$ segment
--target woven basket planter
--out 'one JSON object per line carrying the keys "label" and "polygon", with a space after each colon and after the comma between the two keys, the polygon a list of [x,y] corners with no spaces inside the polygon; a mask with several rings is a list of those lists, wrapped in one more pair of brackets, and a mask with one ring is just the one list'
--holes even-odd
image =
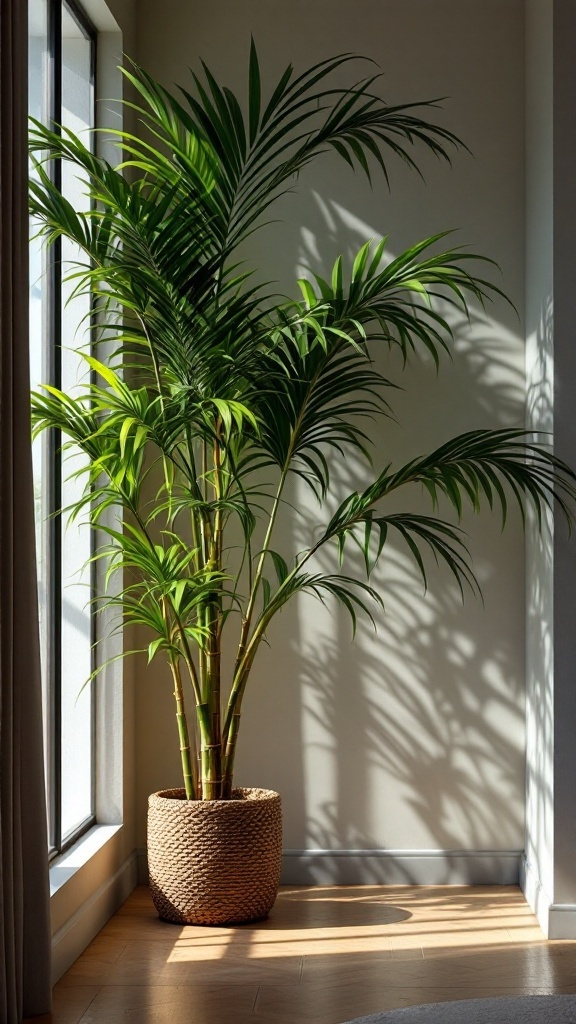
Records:
{"label": "woven basket planter", "polygon": [[258,789],[235,789],[231,800],[192,801],[184,799],[184,789],[160,791],[149,796],[148,819],[148,860],[151,895],[160,918],[176,923],[204,925],[234,924],[257,920],[266,916],[273,905],[277,894],[281,870],[282,832],[280,797],[273,791]]}

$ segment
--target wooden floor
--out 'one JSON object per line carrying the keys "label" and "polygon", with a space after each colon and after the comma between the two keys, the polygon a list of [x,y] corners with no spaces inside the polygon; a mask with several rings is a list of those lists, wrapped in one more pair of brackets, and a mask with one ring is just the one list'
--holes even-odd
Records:
{"label": "wooden floor", "polygon": [[53,1024],[273,1024],[337,1024],[357,1016],[410,1004],[500,995],[576,992],[576,942],[546,942],[518,889],[511,887],[284,887],[268,921],[232,928],[179,927],[158,920],[145,887],[137,889],[55,988]]}

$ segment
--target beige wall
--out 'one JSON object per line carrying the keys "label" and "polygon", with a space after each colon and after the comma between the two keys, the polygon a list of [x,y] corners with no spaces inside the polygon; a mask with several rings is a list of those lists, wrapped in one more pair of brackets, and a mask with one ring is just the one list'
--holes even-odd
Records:
{"label": "beige wall", "polygon": [[[498,523],[487,516],[465,522],[486,603],[470,598],[463,607],[444,571],[433,572],[426,598],[402,552],[392,549],[379,576],[387,606],[377,636],[362,626],[352,647],[347,623],[337,611],[331,618],[319,605],[303,601],[281,614],[270,632],[271,649],[263,651],[246,705],[236,781],[277,788],[283,795],[287,849],[518,850],[523,848],[524,766],[524,571],[522,534],[516,517],[502,538]],[[524,210],[524,6],[521,0],[355,0],[291,0],[214,0],[210,3],[139,0],[135,56],[147,69],[166,84],[187,79],[186,67],[203,57],[220,78],[235,86],[242,82],[251,32],[255,37],[268,81],[291,59],[298,68],[346,49],[374,58],[385,72],[381,87],[389,103],[448,96],[437,119],[462,137],[475,155],[456,154],[453,169],[423,158],[426,185],[397,162],[391,164],[392,195],[377,177],[373,190],[334,159],[325,158],[299,182],[299,195],[282,203],[284,222],[255,239],[252,254],[289,289],[298,268],[312,259],[323,270],[339,252],[350,252],[368,237],[389,233],[391,253],[446,227],[460,229],[455,239],[497,259],[503,271],[502,284],[518,309],[523,309]],[[402,373],[398,360],[391,360],[389,375],[408,389],[394,401],[399,422],[378,430],[375,467],[422,452],[462,429],[523,423],[524,359],[521,324],[511,308],[499,300],[468,325],[459,323],[454,362],[445,361],[439,379],[425,360]],[[136,722],[137,845],[144,846],[145,797],[149,791],[178,782],[178,750],[168,675],[141,666],[138,671]],[[288,550],[303,543],[303,524],[286,518],[283,529]],[[342,488],[361,479],[358,468],[347,463],[334,467]],[[305,519],[318,516],[309,502]]]}
{"label": "beige wall", "polygon": [[[136,23],[135,18],[136,0],[91,0],[94,4],[98,3],[105,7],[116,23],[122,34],[122,51],[128,53],[133,52],[135,45]],[[101,24],[100,28],[105,27]],[[110,26],[113,31],[114,27]]]}

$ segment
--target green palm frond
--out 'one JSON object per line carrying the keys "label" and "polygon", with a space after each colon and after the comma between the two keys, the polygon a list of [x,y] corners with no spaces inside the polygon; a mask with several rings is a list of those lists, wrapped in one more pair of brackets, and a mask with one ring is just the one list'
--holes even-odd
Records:
{"label": "green palm frond", "polygon": [[494,261],[466,251],[461,247],[433,252],[434,248],[451,232],[443,232],[422,240],[394,258],[386,259],[387,238],[383,238],[374,247],[371,242],[365,243],[355,256],[348,283],[344,279],[343,262],[341,256],[335,261],[330,282],[314,274],[316,288],[309,282],[301,282],[306,294],[306,304],[312,315],[317,308],[323,312],[327,326],[335,326],[363,340],[368,330],[371,342],[382,341],[400,348],[405,361],[420,343],[432,356],[438,369],[440,352],[450,353],[452,328],[448,319],[439,313],[437,299],[449,308],[455,306],[469,318],[469,300],[474,299],[481,304],[497,296],[505,297],[496,285],[472,272],[475,263],[495,266]]}
{"label": "green palm frond", "polygon": [[[275,615],[298,593],[308,593],[325,604],[327,596],[334,598],[349,614],[353,633],[355,635],[359,613],[364,614],[376,629],[376,622],[368,601],[377,607],[383,609],[383,602],[379,593],[367,583],[352,577],[340,574],[312,573],[305,572],[298,565],[289,572],[285,563],[278,574],[279,584],[274,593],[269,582],[262,578],[262,610],[257,622],[244,671],[250,666],[268,626]],[[275,561],[277,571],[279,568],[276,556]]]}
{"label": "green palm frond", "polygon": [[366,418],[388,413],[389,407],[382,394],[383,389],[394,386],[372,366],[365,349],[345,345],[340,337],[334,336],[327,343],[326,350],[316,341],[312,331],[306,327],[306,347],[299,346],[297,338],[274,353],[270,392],[260,395],[259,414],[262,424],[258,441],[260,447],[280,469],[299,475],[321,496],[326,493],[330,479],[328,455],[331,449],[343,455],[345,448],[352,449],[367,457],[371,441],[361,424]]}
{"label": "green palm frond", "polygon": [[[449,242],[442,231],[394,254],[385,238],[364,243],[350,262],[338,257],[327,280],[315,272],[295,283],[293,297],[280,296],[245,263],[249,235],[264,225],[271,204],[297,185],[308,164],[321,154],[334,154],[353,170],[388,182],[390,161],[397,159],[419,172],[419,152],[447,160],[462,143],[432,118],[437,101],[389,106],[378,96],[377,68],[347,87],[339,83],[359,62],[354,54],[341,54],[298,73],[289,65],[267,90],[254,42],[249,55],[246,92],[235,94],[204,65],[180,91],[171,92],[134,64],[123,71],[133,88],[137,133],[117,129],[118,165],[97,156],[70,131],[31,123],[30,147],[34,168],[29,201],[35,229],[50,245],[62,236],[79,250],[69,275],[72,294],[89,296],[99,313],[91,332],[99,357],[87,356],[90,380],[71,394],[47,384],[32,395],[33,432],[53,431],[65,454],[88,456],[70,461],[71,474],[85,489],[65,512],[69,520],[84,518],[107,539],[95,553],[115,587],[96,603],[147,634],[144,651],[167,657],[177,697],[183,769],[188,797],[195,793],[185,722],[181,669],[190,683],[203,747],[202,796],[211,799],[229,795],[242,701],[253,662],[273,616],[299,592],[341,604],[355,629],[359,613],[375,622],[382,603],[370,574],[393,536],[403,545],[427,587],[431,560],[448,569],[461,591],[478,589],[463,534],[447,517],[459,519],[467,502],[473,511],[498,510],[504,524],[510,503],[534,507],[538,523],[555,500],[570,523],[576,495],[576,474],[537,439],[521,430],[477,430],[466,433],[395,470],[390,464],[361,491],[346,496],[318,536],[318,521],[333,489],[333,467],[347,457],[371,467],[375,421],[391,416],[396,385],[372,362],[375,349],[399,348],[405,365],[412,354],[430,355],[437,367],[453,345],[453,313],[470,318],[473,305],[503,297],[493,280],[494,262]],[[295,558],[280,549],[277,525],[291,475],[308,484],[321,505],[309,545]],[[314,554],[331,540],[341,562],[349,540],[360,548],[368,580],[311,568]],[[434,515],[386,509],[388,496],[419,483],[431,497]],[[68,162],[82,182],[85,200],[78,210],[57,190],[51,164]],[[240,629],[232,678],[221,688],[223,635]]]}
{"label": "green palm frond", "polygon": [[[573,505],[576,500],[576,474],[550,451],[535,442],[534,436],[524,430],[476,430],[457,436],[427,456],[413,460],[394,473],[387,467],[372,484],[361,493],[353,492],[339,506],[313,550],[333,539],[337,540],[341,559],[347,538],[351,537],[361,549],[368,575],[383,551],[391,525],[407,543],[427,586],[426,573],[418,546],[412,535],[425,542],[435,555],[445,562],[462,587],[463,582],[475,587],[476,581],[461,549],[463,544],[460,534],[446,520],[408,515],[380,515],[379,510],[385,498],[403,485],[420,483],[426,488],[436,508],[440,494],[448,499],[460,519],[466,498],[477,514],[485,502],[491,511],[498,505],[505,526],[510,498],[515,501],[524,520],[526,504],[532,505],[540,527],[544,510],[556,501],[570,528],[573,521]],[[373,544],[374,536],[377,540],[375,554]]]}
{"label": "green palm frond", "polygon": [[[424,557],[426,552],[431,553],[437,565],[444,564],[455,579],[463,597],[465,587],[478,594],[480,588],[469,561],[468,550],[463,535],[459,529],[438,518],[410,513],[377,514],[372,508],[362,514],[331,529],[330,536],[337,540],[340,557],[342,561],[347,538],[351,538],[362,553],[368,577],[383,552],[391,534],[396,534],[404,543],[420,574],[425,590],[428,586],[428,576]],[[329,537],[324,536],[321,544]]]}
{"label": "green palm frond", "polygon": [[[267,101],[263,97],[257,49],[251,44],[247,104],[227,87],[220,85],[204,63],[202,77],[192,72],[193,91],[181,88],[181,100],[153,80],[141,67],[124,72],[140,96],[135,108],[154,143],[118,133],[130,155],[129,164],[144,171],[155,181],[173,178],[176,165],[180,181],[193,197],[198,191],[212,221],[212,234],[220,239],[225,254],[249,235],[264,213],[309,162],[329,148],[370,177],[369,160],[373,160],[389,180],[383,153],[385,149],[418,171],[411,149],[416,145],[426,146],[437,156],[449,160],[450,149],[462,145],[452,132],[415,114],[417,109],[426,114],[438,101],[389,106],[370,90],[379,76],[374,74],[345,89],[331,84],[329,79],[342,67],[360,59],[348,53],[320,62],[296,77],[291,65],[281,74]],[[174,156],[169,166],[162,150],[155,149],[158,139]]]}
{"label": "green palm frond", "polygon": [[422,482],[436,504],[439,493],[446,496],[460,517],[462,511],[463,499],[467,498],[475,511],[479,512],[484,498],[491,509],[498,504],[505,525],[510,495],[515,501],[523,517],[526,503],[531,504],[541,526],[543,510],[557,502],[570,529],[573,517],[571,509],[576,496],[576,477],[554,453],[542,445],[533,434],[522,430],[501,429],[471,431],[450,440],[428,456],[411,462],[390,477],[386,485],[386,493],[408,482]]}

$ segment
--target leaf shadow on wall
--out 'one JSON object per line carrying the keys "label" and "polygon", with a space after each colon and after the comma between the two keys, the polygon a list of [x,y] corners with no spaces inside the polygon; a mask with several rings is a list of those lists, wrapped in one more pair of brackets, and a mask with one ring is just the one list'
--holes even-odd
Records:
{"label": "leaf shadow on wall", "polygon": [[[304,761],[304,819],[298,823],[307,848],[336,849],[405,848],[424,845],[440,849],[518,849],[522,846],[524,777],[523,636],[523,542],[520,516],[512,514],[503,538],[497,517],[487,509],[481,518],[465,515],[463,527],[469,533],[473,564],[487,598],[487,608],[470,595],[464,606],[446,571],[430,566],[430,591],[424,598],[417,572],[398,547],[388,547],[380,582],[388,613],[380,618],[378,637],[371,639],[363,628],[354,647],[349,644],[349,623],[344,613],[335,612],[331,621],[319,606],[306,604],[288,655],[300,679],[304,726],[299,729]],[[374,472],[392,459],[395,465],[432,449],[460,431],[486,427],[523,426],[524,389],[522,345],[514,312],[498,303],[502,324],[480,309],[469,323],[462,314],[449,315],[455,333],[454,360],[443,359],[438,376],[430,359],[414,357],[405,372],[397,353],[378,352],[377,366],[405,391],[391,393],[398,422],[390,420],[374,434]],[[326,274],[337,252],[354,253],[367,236],[364,224],[355,232],[339,218],[339,205],[323,198],[321,206],[310,193],[307,238],[314,237],[313,265]],[[338,498],[366,484],[366,470],[332,455],[331,460]],[[318,522],[317,511],[309,504],[302,520],[295,521],[296,549]],[[431,513],[430,504],[416,493],[387,507]],[[334,553],[323,552],[317,567],[335,572]],[[304,245],[300,263],[310,262]]]}

